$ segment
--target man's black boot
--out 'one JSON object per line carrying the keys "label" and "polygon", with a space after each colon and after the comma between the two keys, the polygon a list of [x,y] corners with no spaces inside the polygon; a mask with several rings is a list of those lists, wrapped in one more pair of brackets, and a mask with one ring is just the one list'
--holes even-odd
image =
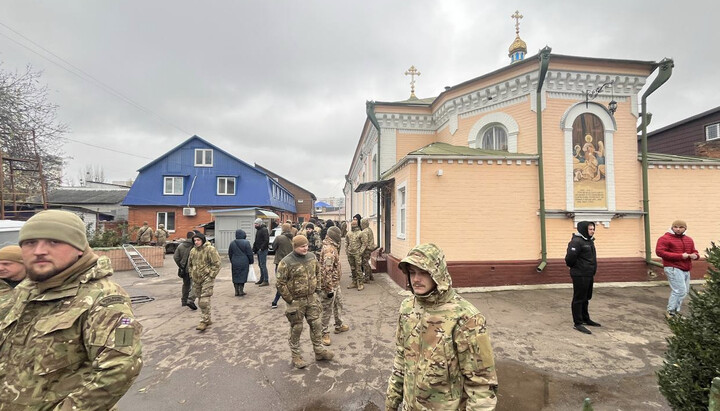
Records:
{"label": "man's black boot", "polygon": [[575,324],[574,327],[576,330],[586,334],[592,334],[592,332],[586,328],[586,327],[581,324]]}
{"label": "man's black boot", "polygon": [[601,324],[596,322],[589,319],[582,322],[586,325],[596,327],[601,327]]}
{"label": "man's black boot", "polygon": [[198,308],[194,302],[189,300],[187,302],[187,306],[192,310],[197,310]]}

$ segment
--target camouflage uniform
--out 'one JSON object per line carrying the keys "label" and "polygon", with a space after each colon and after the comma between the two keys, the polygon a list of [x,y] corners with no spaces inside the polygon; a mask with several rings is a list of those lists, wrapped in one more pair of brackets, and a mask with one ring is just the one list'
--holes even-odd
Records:
{"label": "camouflage uniform", "polygon": [[0,279],[0,306],[2,306],[2,304],[5,300],[9,299],[12,294],[13,290],[13,286],[12,288],[5,280]]}
{"label": "camouflage uniform", "polygon": [[[341,267],[338,250],[339,244],[333,240],[330,236],[327,236],[323,242],[323,247],[321,251],[320,264],[322,291],[321,300],[323,309],[322,320],[322,334],[328,334],[330,318],[334,311],[334,324],[336,329],[340,329],[343,324],[342,316],[343,306],[343,301],[340,288]],[[328,293],[332,293],[332,297],[328,297]]]}
{"label": "camouflage uniform", "polygon": [[314,231],[309,234],[311,235],[305,235],[308,240],[308,250],[313,253],[318,260],[320,257],[320,252],[322,248],[322,241],[320,238],[320,234],[316,231]]}
{"label": "camouflage uniform", "polygon": [[318,261],[313,253],[308,252],[305,256],[292,252],[283,258],[277,269],[276,275],[277,279],[276,286],[283,299],[287,304],[285,313],[290,323],[290,331],[289,344],[293,361],[296,367],[303,368],[299,364],[303,362],[299,343],[303,327],[303,318],[307,322],[310,328],[310,338],[317,358],[325,353],[321,341],[322,326],[321,321],[322,307],[316,295],[320,290],[321,285]]}
{"label": "camouflage uniform", "polygon": [[474,306],[454,291],[442,251],[433,244],[422,244],[411,250],[406,258],[401,261],[400,267],[407,274],[407,263],[430,273],[437,287],[428,294],[411,296],[404,300],[401,305],[396,336],[396,350],[392,373],[388,385],[385,405],[387,410],[397,410],[402,402],[402,410],[470,409],[477,410],[494,410],[496,405],[497,380],[492,349],[484,318]]}
{"label": "camouflage uniform", "polygon": [[149,245],[151,242],[154,234],[152,228],[146,225],[144,225],[139,229],[138,234],[138,241],[139,245]]}
{"label": "camouflage uniform", "polygon": [[211,297],[213,294],[214,281],[220,270],[220,258],[218,252],[210,243],[206,241],[204,236],[200,236],[204,243],[199,247],[193,247],[190,252],[187,265],[192,282],[192,294],[199,298],[198,305],[201,309],[201,323],[208,325],[212,323],[211,318]]}
{"label": "camouflage uniform", "polygon": [[156,239],[156,245],[159,246],[165,246],[169,233],[166,229],[165,231],[164,225],[160,224],[158,228],[155,233]]}
{"label": "camouflage uniform", "polygon": [[352,288],[364,283],[364,278],[362,274],[362,256],[364,249],[364,244],[362,238],[363,237],[362,233],[354,220],[351,224],[351,231],[346,234],[347,247],[346,252],[349,264],[351,269]]}
{"label": "camouflage uniform", "polygon": [[374,234],[372,230],[369,226],[369,221],[367,218],[363,218],[360,223],[362,232],[362,236],[364,248],[361,258],[362,264],[362,268],[364,275],[364,281],[374,280],[371,267],[369,263],[371,252],[375,250],[376,247],[374,239]]}
{"label": "camouflage uniform", "polygon": [[142,368],[140,333],[142,328],[132,313],[130,298],[124,290],[109,279],[113,272],[108,257],[98,257],[88,248],[82,258],[63,272],[43,282],[25,281],[17,285],[14,302],[0,322],[0,403],[0,410],[108,410],[121,398],[130,387]]}

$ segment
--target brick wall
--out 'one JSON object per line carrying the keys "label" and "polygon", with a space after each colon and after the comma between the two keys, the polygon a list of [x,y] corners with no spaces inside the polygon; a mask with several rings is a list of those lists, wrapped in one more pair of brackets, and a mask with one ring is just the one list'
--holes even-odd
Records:
{"label": "brick wall", "polygon": [[[107,256],[111,261],[114,271],[119,271],[132,270],[134,269],[130,261],[122,248],[107,248],[103,249],[94,249],[95,254],[102,256]],[[135,247],[138,251],[148,262],[153,268],[163,267],[164,263],[164,247]]]}
{"label": "brick wall", "polygon": [[[170,233],[168,241],[180,238],[185,238],[188,231],[197,230],[204,232],[198,225],[214,221],[213,215],[208,212],[209,208],[203,207],[195,207],[197,216],[182,216],[183,207],[140,207],[134,206],[129,208],[128,221],[130,228],[135,227],[141,227],[144,221],[148,222],[150,227],[156,230],[157,226],[157,212],[175,212],[175,231]],[[136,235],[132,237],[133,242],[137,240]]]}
{"label": "brick wall", "polygon": [[695,155],[698,156],[716,158],[720,158],[720,140],[715,140],[711,141],[705,142],[695,144]]}

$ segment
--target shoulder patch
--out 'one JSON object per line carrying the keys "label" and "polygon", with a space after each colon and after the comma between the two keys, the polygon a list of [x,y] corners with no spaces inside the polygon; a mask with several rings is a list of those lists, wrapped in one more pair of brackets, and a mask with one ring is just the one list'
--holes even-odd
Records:
{"label": "shoulder patch", "polygon": [[97,303],[100,305],[106,307],[117,304],[123,304],[129,301],[126,297],[119,295],[112,295],[103,298]]}

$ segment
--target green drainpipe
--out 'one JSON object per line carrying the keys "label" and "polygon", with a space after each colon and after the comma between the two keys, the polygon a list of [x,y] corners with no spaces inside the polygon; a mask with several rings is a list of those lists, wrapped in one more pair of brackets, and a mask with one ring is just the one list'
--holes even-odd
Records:
{"label": "green drainpipe", "polygon": [[542,111],[541,92],[546,74],[548,69],[551,51],[551,47],[545,46],[540,52],[539,56],[540,62],[540,69],[538,81],[536,100],[537,122],[537,137],[538,169],[539,200],[540,220],[541,250],[541,263],[536,267],[537,272],[542,272],[547,264],[547,244],[546,233],[545,210],[544,179],[543,157],[542,150]]}
{"label": "green drainpipe", "polygon": [[[369,119],[373,125],[377,130],[378,134],[378,138],[377,161],[377,176],[378,182],[380,179],[380,152],[381,132],[380,127],[374,112],[375,103],[372,101],[366,101],[366,109],[367,115]],[[376,232],[377,241],[376,243],[379,248],[381,245],[380,240],[381,224],[380,209],[381,211],[380,205],[381,189],[378,185],[376,198],[377,202],[376,204],[377,210],[376,216],[377,222],[377,234]]]}
{"label": "green drainpipe", "polygon": [[646,98],[666,82],[672,74],[672,70],[674,66],[674,61],[666,57],[658,63],[660,71],[654,81],[643,95],[641,100],[642,114],[642,128],[641,143],[642,165],[643,195],[644,226],[645,242],[645,260],[648,265],[661,266],[663,265],[652,260],[652,255],[650,233],[650,223],[649,219],[650,215],[649,206],[648,179],[648,164],[647,141],[647,125],[649,121],[647,110]]}

